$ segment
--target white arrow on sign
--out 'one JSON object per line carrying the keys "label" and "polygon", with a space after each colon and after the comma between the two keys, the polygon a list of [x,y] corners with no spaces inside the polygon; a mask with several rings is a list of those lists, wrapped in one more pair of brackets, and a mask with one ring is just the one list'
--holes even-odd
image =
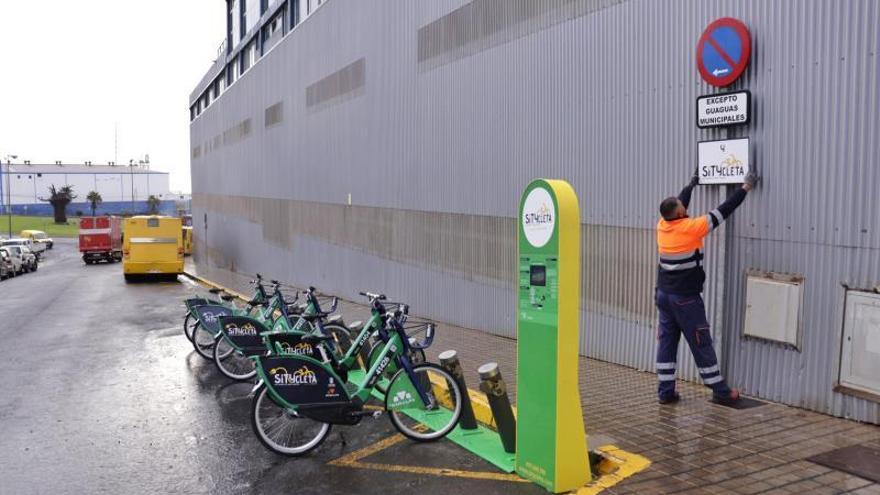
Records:
{"label": "white arrow on sign", "polygon": [[729,72],[729,69],[725,69],[727,68],[723,69],[717,69],[713,70],[712,74],[717,77],[718,76],[722,74],[725,74]]}

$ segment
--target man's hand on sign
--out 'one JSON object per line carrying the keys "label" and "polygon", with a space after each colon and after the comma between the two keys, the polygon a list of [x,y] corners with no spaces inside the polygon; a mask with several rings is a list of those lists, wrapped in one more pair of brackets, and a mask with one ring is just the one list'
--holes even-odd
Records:
{"label": "man's hand on sign", "polygon": [[699,166],[697,166],[694,170],[692,177],[691,177],[688,185],[691,187],[694,187],[698,185],[700,180],[699,173]]}
{"label": "man's hand on sign", "polygon": [[747,192],[753,189],[757,183],[761,179],[754,171],[750,171],[744,178],[744,182],[742,188]]}

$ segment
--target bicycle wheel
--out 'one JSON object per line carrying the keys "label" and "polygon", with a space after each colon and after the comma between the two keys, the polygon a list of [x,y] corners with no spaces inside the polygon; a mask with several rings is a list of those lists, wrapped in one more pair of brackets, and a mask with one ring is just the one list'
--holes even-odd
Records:
{"label": "bicycle wheel", "polygon": [[[422,442],[434,441],[444,437],[457,425],[461,412],[462,392],[451,374],[439,366],[432,363],[421,363],[413,366],[414,375],[420,384],[436,384],[427,386],[426,394],[430,404],[424,405],[418,398],[412,396],[416,393],[405,370],[398,371],[391,380],[389,390],[399,392],[386,395],[385,404],[390,421],[397,430],[410,439]],[[411,407],[399,406],[400,400],[411,402]],[[446,390],[435,385],[446,381]],[[408,383],[397,383],[405,379]]]}
{"label": "bicycle wheel", "polygon": [[252,417],[252,425],[257,436],[263,445],[274,452],[288,456],[299,456],[304,455],[318,446],[325,440],[331,429],[331,425],[298,415],[296,411],[290,410],[278,405],[269,395],[265,384],[261,384],[253,400]]}
{"label": "bicycle wheel", "polygon": [[255,362],[242,353],[235,350],[221,335],[216,338],[213,350],[213,358],[216,365],[223,375],[234,380],[241,381],[246,381],[253,378],[256,374],[256,367]]}
{"label": "bicycle wheel", "polygon": [[190,342],[194,341],[193,340],[193,334],[195,327],[198,323],[196,319],[192,317],[188,311],[184,319],[184,331],[185,335]]}
{"label": "bicycle wheel", "polygon": [[[208,360],[214,360],[214,355],[213,351],[215,340],[215,335],[211,332],[203,327],[199,322],[197,322],[193,331],[193,337],[192,341],[195,351],[202,357]],[[220,356],[224,358],[229,354],[225,354]],[[231,352],[231,348],[226,351]]]}

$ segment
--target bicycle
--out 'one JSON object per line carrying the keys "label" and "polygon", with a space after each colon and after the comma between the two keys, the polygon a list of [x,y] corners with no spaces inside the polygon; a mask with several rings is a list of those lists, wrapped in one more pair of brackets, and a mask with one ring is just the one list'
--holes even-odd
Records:
{"label": "bicycle", "polygon": [[194,326],[192,343],[196,352],[204,358],[210,360],[214,360],[214,345],[220,330],[218,318],[222,316],[252,316],[261,322],[274,321],[274,315],[276,311],[284,308],[291,312],[295,312],[296,308],[287,308],[288,304],[284,300],[283,295],[278,288],[278,282],[274,280],[275,292],[266,302],[260,305],[264,307],[255,314],[251,313],[255,307],[248,303],[244,308],[240,308],[233,302],[234,296],[224,294],[220,297],[225,301],[227,305],[202,305],[193,307],[197,322]]}
{"label": "bicycle", "polygon": [[[315,333],[332,337],[334,348],[344,351],[351,346],[350,332],[344,325],[336,322],[342,319],[338,317],[331,322],[323,321],[337,309],[338,299],[334,298],[330,311],[323,311],[316,295],[314,287],[310,287],[306,294],[306,304],[301,313],[296,315],[295,323],[291,321],[290,308],[285,304],[281,304],[281,314],[273,326],[273,330],[268,330],[262,321],[245,316],[222,316],[218,318],[219,330],[214,342],[213,359],[221,373],[234,380],[244,381],[253,378],[256,374],[255,362],[250,357],[262,354],[268,355],[276,352],[276,345],[284,353],[294,353],[312,356],[317,354],[316,348],[302,341],[300,337]],[[279,299],[283,297],[278,290]]]}
{"label": "bicycle", "polygon": [[[382,297],[371,297],[371,320],[377,318],[382,322],[377,331],[383,346],[378,359],[370,368],[360,384],[346,382],[335,372],[331,363],[323,363],[311,357],[298,355],[254,356],[260,381],[255,389],[252,407],[252,426],[261,443],[274,452],[290,456],[301,456],[316,448],[325,440],[333,425],[355,425],[365,416],[379,416],[384,410],[395,428],[410,439],[425,442],[443,438],[457,425],[461,412],[461,391],[451,374],[438,365],[431,363],[411,364],[408,353],[411,348],[425,349],[431,345],[434,335],[434,326],[429,324],[424,341],[412,343],[402,327],[409,307],[402,303],[390,315],[381,301]],[[370,335],[370,328],[366,325],[342,362],[349,361]],[[381,411],[364,410],[364,406],[371,396],[380,396],[384,407]],[[383,373],[392,362],[400,368],[390,380],[383,378]],[[302,340],[312,343],[326,342],[331,337],[307,335]],[[375,386],[382,380],[387,380],[384,395]],[[438,385],[445,382],[446,388]]]}
{"label": "bicycle", "polygon": [[[197,316],[195,312],[195,307],[205,305],[226,305],[234,298],[230,297],[222,300],[224,301],[202,297],[189,298],[185,300],[184,304],[186,308],[183,325],[185,335],[191,343],[193,340],[193,333],[198,322]],[[248,304],[251,308],[260,306],[265,304],[268,299],[265,289],[262,283],[262,276],[257,272],[255,280],[251,280],[250,283],[255,286],[254,294]],[[210,288],[209,291],[213,295],[222,297],[223,290],[218,288]]]}
{"label": "bicycle", "polygon": [[[361,368],[365,371],[380,359],[382,348],[384,344],[379,336],[379,330],[384,326],[383,313],[371,311],[371,316],[365,323],[355,322],[350,326],[342,325],[345,332],[336,332],[334,325],[324,324],[321,319],[316,319],[317,330],[312,332],[270,332],[264,335],[266,344],[270,353],[285,354],[303,354],[330,363],[336,373],[347,382],[349,371]],[[309,342],[303,342],[303,335],[326,335],[333,338],[330,352],[319,342],[316,346]],[[371,309],[374,301],[385,301],[382,305],[391,305],[397,308],[409,306],[398,302],[388,302],[386,296],[367,292],[360,292],[370,300]],[[426,363],[424,349],[412,347],[407,352],[412,364]],[[398,370],[395,363],[390,363],[384,371],[389,379]],[[353,342],[350,332],[360,327],[360,331]],[[409,316],[402,314],[398,318],[402,325]],[[415,328],[427,329],[431,323],[423,323]],[[373,341],[368,352],[365,352],[367,344],[372,336]],[[377,389],[384,394],[385,390],[381,384],[377,384]],[[413,335],[406,335],[409,341],[414,342]]]}

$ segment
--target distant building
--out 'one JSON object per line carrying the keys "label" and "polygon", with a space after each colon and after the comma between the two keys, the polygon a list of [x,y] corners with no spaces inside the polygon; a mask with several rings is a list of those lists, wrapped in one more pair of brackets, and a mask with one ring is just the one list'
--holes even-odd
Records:
{"label": "distant building", "polygon": [[169,193],[169,173],[154,171],[141,166],[70,164],[17,164],[13,163],[0,166],[0,196],[2,200],[1,212],[6,213],[9,204],[14,214],[41,215],[52,215],[52,206],[39,198],[49,199],[52,184],[57,188],[70,185],[77,197],[67,208],[68,214],[74,215],[79,211],[90,215],[91,209],[86,197],[90,191],[97,191],[103,200],[96,210],[97,214],[144,213],[148,211],[147,198],[152,195],[160,200],[159,212],[176,216],[181,195]]}

